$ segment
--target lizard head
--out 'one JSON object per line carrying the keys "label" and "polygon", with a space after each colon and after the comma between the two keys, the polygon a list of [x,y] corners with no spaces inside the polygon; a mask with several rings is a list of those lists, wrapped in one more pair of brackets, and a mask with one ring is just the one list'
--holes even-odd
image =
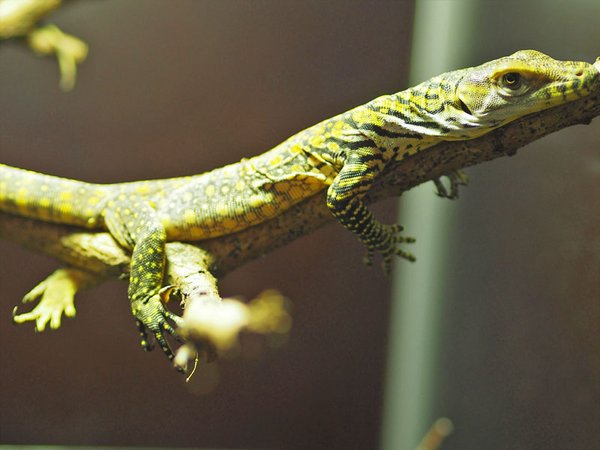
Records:
{"label": "lizard head", "polygon": [[[448,73],[457,76],[455,101],[451,106],[460,122],[467,126],[467,137],[475,137],[522,116],[577,99],[588,94],[596,83],[600,82],[600,72],[592,65],[586,62],[558,61],[542,53],[532,50],[521,50],[509,56],[492,61],[479,66]],[[461,138],[465,138],[464,129]]]}

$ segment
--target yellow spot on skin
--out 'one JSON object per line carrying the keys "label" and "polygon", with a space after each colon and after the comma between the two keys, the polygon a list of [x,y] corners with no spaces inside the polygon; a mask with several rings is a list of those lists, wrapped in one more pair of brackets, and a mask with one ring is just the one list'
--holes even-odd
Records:
{"label": "yellow spot on skin", "polygon": [[74,194],[70,191],[62,191],[59,195],[59,199],[63,201],[69,201],[72,199],[73,195]]}
{"label": "yellow spot on skin", "polygon": [[245,189],[245,183],[243,181],[239,181],[235,184],[235,188],[236,190],[241,192],[242,191]]}
{"label": "yellow spot on skin", "polygon": [[269,163],[271,166],[275,166],[281,164],[282,160],[282,159],[281,155],[277,155],[269,161]]}
{"label": "yellow spot on skin", "polygon": [[221,193],[225,195],[230,191],[230,187],[227,185],[223,185],[221,188]]}
{"label": "yellow spot on skin", "polygon": [[340,148],[338,143],[331,141],[327,143],[327,148],[332,151],[338,151]]}
{"label": "yellow spot on skin", "polygon": [[100,200],[99,198],[95,196],[90,196],[92,197],[89,197],[87,202],[88,204],[93,206],[98,204]]}
{"label": "yellow spot on skin", "polygon": [[248,203],[251,208],[256,208],[260,207],[263,203],[263,198],[259,195],[252,195],[249,199]]}
{"label": "yellow spot on skin", "polygon": [[57,206],[57,207],[61,214],[65,215],[69,215],[72,213],[73,209],[72,205],[68,203],[59,203]]}
{"label": "yellow spot on skin", "polygon": [[39,206],[43,208],[46,208],[50,207],[51,203],[51,200],[48,198],[44,197],[39,200]]}
{"label": "yellow spot on skin", "polygon": [[216,208],[217,214],[219,214],[221,216],[225,216],[228,214],[229,210],[228,205],[224,203],[220,203]]}
{"label": "yellow spot on skin", "polygon": [[323,144],[325,140],[324,136],[322,134],[319,134],[315,135],[310,139],[309,144],[314,147],[321,147]]}
{"label": "yellow spot on skin", "polygon": [[216,191],[216,189],[214,185],[208,185],[205,190],[205,194],[210,197],[214,195]]}
{"label": "yellow spot on skin", "polygon": [[17,190],[16,195],[18,197],[27,196],[28,194],[28,189],[22,187]]}
{"label": "yellow spot on skin", "polygon": [[[143,195],[148,193],[149,192],[149,188],[147,183],[145,183],[138,185],[136,188],[136,192],[139,194]],[[121,197],[120,195],[119,198]]]}
{"label": "yellow spot on skin", "polygon": [[171,223],[171,218],[167,215],[163,215],[160,220],[163,226],[166,230],[170,229]]}
{"label": "yellow spot on skin", "polygon": [[359,108],[352,113],[352,118],[359,126],[365,123],[374,123],[375,121],[373,116],[373,112],[369,109],[365,108]]}
{"label": "yellow spot on skin", "polygon": [[15,202],[19,210],[22,210],[20,211],[26,210],[27,207],[30,202],[30,198],[28,196],[28,192],[26,188],[21,188],[17,190],[15,197]]}
{"label": "yellow spot on skin", "polygon": [[183,215],[183,219],[186,224],[192,224],[196,222],[196,216],[195,212],[191,209],[186,209]]}

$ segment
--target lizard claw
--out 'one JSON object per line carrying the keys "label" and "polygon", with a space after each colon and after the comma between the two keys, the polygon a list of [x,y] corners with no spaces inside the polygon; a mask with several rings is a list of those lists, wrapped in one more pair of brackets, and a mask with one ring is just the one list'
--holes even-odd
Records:
{"label": "lizard claw", "polygon": [[416,238],[400,235],[404,228],[398,224],[393,225],[381,225],[380,237],[374,242],[367,243],[367,252],[363,260],[367,266],[371,266],[373,262],[373,258],[376,252],[383,256],[382,264],[382,268],[385,274],[389,275],[391,271],[391,267],[394,256],[398,256],[412,262],[416,261],[416,257],[411,253],[400,248],[400,244],[408,244],[416,242]]}
{"label": "lizard claw", "polygon": [[136,302],[132,305],[132,309],[141,338],[141,344],[144,350],[148,351],[152,350],[154,346],[148,338],[148,331],[153,334],[155,340],[170,361],[174,358],[173,352],[166,338],[169,335],[181,343],[181,339],[174,328],[169,321],[173,322],[178,327],[182,322],[181,318],[164,307],[162,300],[161,292],[152,296],[143,301]]}
{"label": "lizard claw", "polygon": [[363,258],[363,262],[367,267],[371,267],[373,264],[373,263],[375,252],[373,249],[368,247],[365,255]]}
{"label": "lizard claw", "polygon": [[397,238],[398,240],[388,249],[382,253],[383,258],[381,263],[382,269],[386,276],[390,276],[391,272],[392,263],[394,256],[398,256],[411,262],[415,262],[416,258],[413,254],[402,249],[395,244],[406,243],[413,243],[416,241],[415,238],[409,237],[404,237],[398,236]]}

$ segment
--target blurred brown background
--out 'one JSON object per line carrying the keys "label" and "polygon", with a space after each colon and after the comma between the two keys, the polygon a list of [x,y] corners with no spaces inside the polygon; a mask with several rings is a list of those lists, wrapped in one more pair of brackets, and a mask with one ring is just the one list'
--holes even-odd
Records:
{"label": "blurred brown background", "polygon": [[[90,182],[110,182],[198,173],[264,151],[304,127],[380,95],[406,88],[413,6],[409,1],[129,1],[76,1],[51,16],[52,22],[91,44],[88,60],[81,66],[75,90],[67,95],[58,90],[58,72],[54,61],[34,57],[24,46],[0,44],[0,162]],[[11,326],[12,305],[57,266],[54,261],[2,241],[0,280],[0,443],[21,443],[313,449],[374,449],[379,447],[389,308],[389,281],[377,270],[367,270],[361,263],[363,250],[352,235],[333,224],[229,275],[221,284],[222,294],[253,296],[265,287],[278,287],[294,301],[294,329],[285,347],[218,363],[219,384],[210,395],[197,395],[202,372],[187,386],[157,351],[147,355],[140,349],[123,282],[112,282],[78,296],[76,320],[67,320],[60,331],[35,335],[32,326]],[[473,180],[455,207],[460,209],[460,221],[454,241],[434,412],[452,417],[458,429],[444,449],[584,449],[599,445],[596,428],[600,420],[600,345],[597,328],[600,317],[600,133],[597,119],[591,126],[565,130],[518,154],[468,171]],[[532,2],[529,8],[510,2],[488,2],[477,25],[482,39],[473,44],[472,65],[530,46],[560,58],[593,60],[598,54],[597,8],[586,2]],[[395,220],[394,200],[377,206],[376,215],[388,221]]]}
{"label": "blurred brown background", "polygon": [[[50,17],[60,28],[85,40],[91,45],[88,60],[81,66],[75,90],[67,95],[58,90],[58,71],[54,61],[38,59],[23,47],[5,44],[0,47],[1,162],[71,178],[105,182],[174,176],[201,172],[268,149],[304,127],[406,84],[407,49],[410,43],[411,3],[381,3],[375,12],[366,2],[188,1],[126,1],[74,2]],[[240,358],[219,363],[220,384],[210,396],[196,396],[159,352],[143,353],[128,305],[125,282],[112,282],[78,296],[76,320],[67,320],[60,331],[35,335],[32,326],[13,327],[10,322],[11,306],[57,265],[53,261],[1,241],[1,270],[0,442],[19,443],[300,448],[369,448],[378,442],[389,284],[378,270],[367,271],[360,262],[364,251],[352,235],[333,225],[228,276],[221,284],[221,294],[253,296],[266,287],[277,287],[293,300],[295,325],[288,344],[279,350],[267,351],[258,359]],[[387,221],[393,220],[394,200],[387,204]]]}

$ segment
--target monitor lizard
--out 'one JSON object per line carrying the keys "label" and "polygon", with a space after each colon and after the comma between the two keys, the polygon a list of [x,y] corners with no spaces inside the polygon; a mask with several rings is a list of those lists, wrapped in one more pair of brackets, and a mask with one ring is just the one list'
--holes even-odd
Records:
{"label": "monitor lizard", "polygon": [[[236,232],[269,220],[303,200],[326,189],[327,207],[336,219],[366,246],[368,264],[376,253],[382,255],[384,270],[388,270],[394,255],[413,261],[415,257],[401,246],[415,240],[402,234],[402,226],[383,224],[375,219],[362,199],[389,162],[407,158],[442,141],[473,139],[522,116],[579,98],[589,93],[600,78],[598,70],[587,62],[559,61],[534,50],[524,50],[478,66],[445,73],[404,91],[383,96],[305,129],[263,154],[198,175],[166,179],[110,184],[95,184],[37,173],[0,164],[0,211],[44,221],[108,230],[117,242],[132,253],[128,293],[132,311],[141,333],[144,348],[151,347],[146,334],[149,329],[169,359],[174,357],[165,336],[177,336],[175,326],[182,320],[163,306],[163,298],[168,290],[163,287],[165,260],[164,246],[167,241],[199,241]],[[461,173],[452,173],[450,190],[446,191],[440,181],[436,180],[439,195],[454,198],[458,185],[466,181]]]}

